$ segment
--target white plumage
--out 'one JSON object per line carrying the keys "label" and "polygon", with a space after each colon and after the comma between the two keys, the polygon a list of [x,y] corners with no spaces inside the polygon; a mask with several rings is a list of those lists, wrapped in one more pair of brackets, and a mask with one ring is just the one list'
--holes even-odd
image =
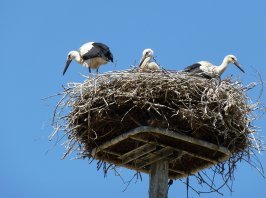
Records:
{"label": "white plumage", "polygon": [[154,62],[150,62],[150,61],[153,56],[153,50],[148,48],[149,49],[145,49],[143,52],[143,55],[140,62],[139,67],[140,69],[145,71],[146,70],[159,70],[159,68],[158,64]]}
{"label": "white plumage", "polygon": [[63,74],[64,75],[70,64],[72,60],[74,60],[83,66],[89,68],[89,72],[91,73],[91,68],[93,69],[97,69],[97,74],[98,72],[98,68],[102,65],[107,63],[110,61],[114,62],[113,61],[113,56],[108,46],[102,43],[92,42],[88,42],[81,46],[78,51],[70,51],[68,54],[66,64],[64,69]]}
{"label": "white plumage", "polygon": [[231,63],[232,63],[236,66],[244,73],[245,73],[244,71],[239,64],[236,57],[233,55],[226,55],[221,65],[219,66],[217,66],[207,61],[201,61],[189,66],[184,69],[185,72],[195,73],[199,73],[203,75],[208,78],[218,77],[222,75],[222,74],[229,65]]}

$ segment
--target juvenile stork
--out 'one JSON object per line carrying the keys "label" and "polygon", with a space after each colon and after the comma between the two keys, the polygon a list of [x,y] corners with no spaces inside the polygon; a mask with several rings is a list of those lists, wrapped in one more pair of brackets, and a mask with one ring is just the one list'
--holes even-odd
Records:
{"label": "juvenile stork", "polygon": [[72,60],[74,60],[83,66],[89,68],[89,72],[91,73],[91,68],[96,69],[98,74],[98,68],[102,65],[108,63],[109,61],[113,62],[113,56],[108,46],[102,43],[94,42],[88,42],[81,46],[78,51],[70,51],[68,54],[66,64],[64,69],[63,74],[64,75],[68,68]]}
{"label": "juvenile stork", "polygon": [[183,71],[193,73],[197,73],[201,74],[205,77],[208,78],[220,77],[225,70],[229,65],[231,63],[232,63],[236,66],[244,73],[245,73],[244,71],[239,64],[236,57],[233,55],[226,55],[221,65],[220,66],[216,66],[209,62],[205,61],[201,61],[191,65],[185,68]]}
{"label": "juvenile stork", "polygon": [[146,70],[159,70],[159,65],[158,67],[157,63],[153,62],[150,62],[150,61],[153,56],[153,50],[148,48],[149,49],[145,49],[143,52],[143,55],[140,62],[139,67],[140,69],[145,71]]}

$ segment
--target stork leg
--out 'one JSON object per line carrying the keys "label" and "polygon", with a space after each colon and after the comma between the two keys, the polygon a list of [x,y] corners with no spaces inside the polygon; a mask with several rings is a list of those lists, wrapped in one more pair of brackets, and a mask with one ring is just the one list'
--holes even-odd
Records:
{"label": "stork leg", "polygon": [[98,67],[96,70],[96,71],[98,75]]}
{"label": "stork leg", "polygon": [[220,85],[222,80],[221,81],[221,77],[220,76],[216,77],[218,78],[218,85]]}
{"label": "stork leg", "polygon": [[91,68],[89,66],[89,73],[91,73]]}

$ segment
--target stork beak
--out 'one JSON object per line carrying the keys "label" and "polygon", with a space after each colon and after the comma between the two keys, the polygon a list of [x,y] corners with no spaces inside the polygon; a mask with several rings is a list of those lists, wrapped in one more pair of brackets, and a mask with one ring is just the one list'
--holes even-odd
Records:
{"label": "stork beak", "polygon": [[139,68],[141,66],[145,59],[145,56],[143,56],[139,65]]}
{"label": "stork beak", "polygon": [[235,67],[236,65],[244,74],[245,72],[236,60],[234,63]]}
{"label": "stork beak", "polygon": [[140,62],[139,67],[140,67],[146,58],[148,53],[146,53],[142,58]]}
{"label": "stork beak", "polygon": [[73,59],[68,58],[66,62],[65,69],[64,67],[63,75],[64,75],[68,68],[72,60]]}

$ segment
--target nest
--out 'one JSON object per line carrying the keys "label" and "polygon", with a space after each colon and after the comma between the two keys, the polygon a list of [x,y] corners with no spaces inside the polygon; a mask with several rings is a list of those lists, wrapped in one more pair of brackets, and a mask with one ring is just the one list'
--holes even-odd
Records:
{"label": "nest", "polygon": [[[83,83],[69,83],[62,93],[63,97],[58,104],[54,116],[54,121],[55,133],[62,130],[67,137],[67,151],[65,156],[76,150],[81,157],[91,157],[92,150],[112,139],[128,131],[141,126],[148,126],[170,130],[177,133],[182,134],[220,146],[226,147],[232,154],[229,160],[221,165],[221,169],[224,169],[223,164],[228,163],[232,168],[237,161],[250,154],[250,150],[256,148],[261,150],[261,144],[255,141],[253,134],[255,131],[251,124],[253,120],[252,114],[256,106],[249,104],[249,99],[246,93],[253,85],[245,86],[239,81],[233,81],[230,77],[224,80],[216,79],[209,79],[181,72],[160,70],[155,72],[141,72],[135,69],[130,70],[110,72],[98,75],[94,77],[90,77]],[[127,148],[120,147],[122,150]]]}

